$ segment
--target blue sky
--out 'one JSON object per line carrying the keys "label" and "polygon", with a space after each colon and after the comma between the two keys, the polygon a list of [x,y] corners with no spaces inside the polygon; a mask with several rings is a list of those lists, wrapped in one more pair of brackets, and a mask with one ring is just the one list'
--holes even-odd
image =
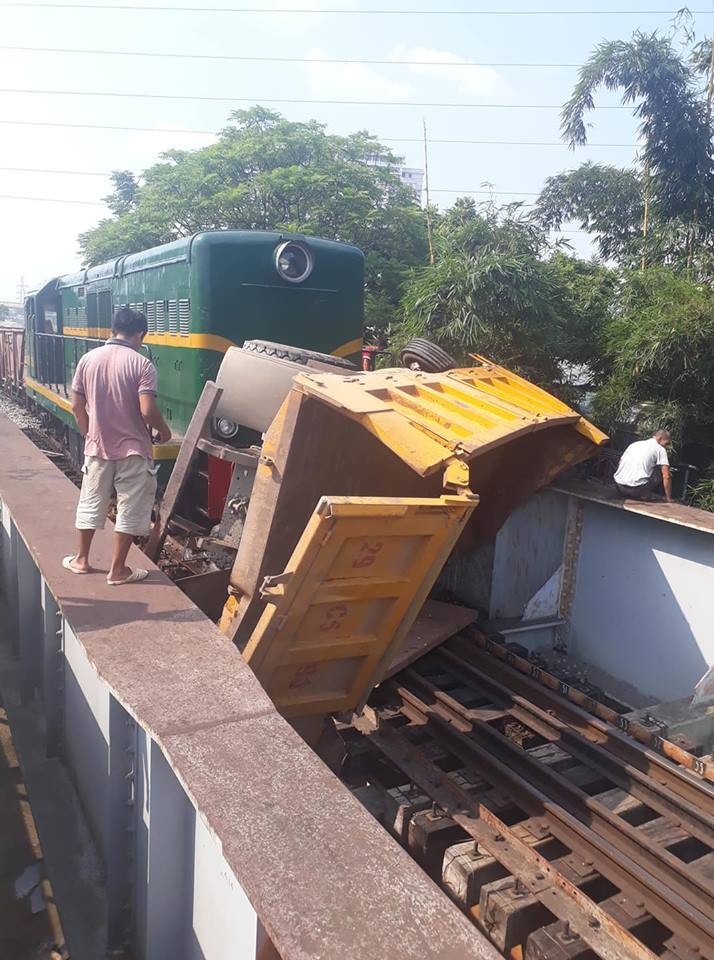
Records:
{"label": "blue sky", "polygon": [[[10,46],[248,56],[501,62],[581,63],[600,39],[628,38],[635,29],[667,29],[672,14],[644,12],[678,7],[651,0],[535,0],[531,3],[493,0],[261,0],[210,0],[211,7],[250,6],[261,8],[348,10],[384,8],[485,10],[633,10],[637,14],[492,16],[363,15],[352,13],[192,13],[31,8],[0,3],[0,44]],[[570,92],[577,72],[574,67],[543,68],[261,63],[0,50],[0,88],[15,90],[91,91],[234,97],[274,107],[293,120],[316,118],[338,133],[366,128],[389,141],[410,166],[423,167],[422,144],[398,141],[419,138],[425,118],[431,140],[559,140],[558,109],[521,109],[518,104],[561,104]],[[168,147],[200,147],[212,139],[186,130],[218,130],[233,106],[221,103],[2,92],[0,96],[0,120],[163,127],[167,134],[1,124],[1,166],[99,172],[128,168],[140,173]],[[569,149],[565,146],[458,145],[433,143],[430,149],[430,176],[434,200],[446,207],[460,191],[480,190],[484,181],[527,202],[546,177],[588,158],[625,165],[634,161],[633,147]],[[14,299],[21,275],[29,286],[79,266],[76,235],[99,221],[102,206],[0,199],[0,299]],[[0,171],[0,195],[98,201],[109,190],[106,177]],[[593,142],[634,144],[637,130],[629,111],[601,109],[591,114]],[[270,103],[278,98],[376,100],[377,106]],[[383,100],[454,102],[460,106],[444,108],[384,105]],[[698,36],[711,31],[712,13],[695,17]],[[198,5],[198,0],[149,0],[151,4]],[[581,234],[569,235],[578,250],[588,251],[588,240]],[[616,105],[617,98],[602,93],[597,105]]]}

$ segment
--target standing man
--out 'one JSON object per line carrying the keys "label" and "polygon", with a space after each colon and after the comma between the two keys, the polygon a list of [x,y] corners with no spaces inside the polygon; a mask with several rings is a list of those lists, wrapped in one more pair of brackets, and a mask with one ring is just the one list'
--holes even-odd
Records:
{"label": "standing man", "polygon": [[112,322],[112,337],[101,347],[91,350],[79,359],[72,384],[72,409],[81,434],[85,437],[83,479],[76,517],[79,545],[78,554],[63,558],[63,566],[77,574],[90,573],[89,554],[95,531],[104,527],[112,492],[116,491],[117,506],[112,563],[106,580],[113,586],[145,580],[149,571],[129,568],[125,563],[133,539],[149,534],[157,485],[150,430],[156,430],[161,443],[171,439],[171,431],[160,412],[156,400],[157,377],[154,365],[138,351],[148,330],[145,315],[125,307],[117,311]]}
{"label": "standing man", "polygon": [[620,460],[614,479],[617,490],[624,498],[648,500],[659,476],[658,468],[660,468],[665,495],[667,502],[672,502],[672,488],[670,468],[666,447],[671,443],[671,435],[667,430],[659,429],[650,439],[634,442],[627,447]]}

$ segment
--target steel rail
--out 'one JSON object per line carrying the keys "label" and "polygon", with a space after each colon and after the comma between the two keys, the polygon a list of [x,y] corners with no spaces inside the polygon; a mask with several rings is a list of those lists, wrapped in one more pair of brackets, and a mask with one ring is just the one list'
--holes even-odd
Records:
{"label": "steel rail", "polygon": [[572,930],[604,960],[653,960],[655,955],[533,848],[523,841],[490,810],[456,785],[431,761],[425,758],[399,733],[372,726],[364,717],[357,723],[368,735],[370,740],[385,757],[397,766],[457,824],[491,856],[513,875],[559,920],[569,923]]}
{"label": "steel rail", "polygon": [[[637,862],[643,862],[654,873],[668,870],[670,886],[685,900],[705,915],[714,912],[711,883],[663,847],[654,844],[641,832],[555,769],[544,764],[483,720],[475,719],[466,723],[468,734],[503,762],[521,770],[524,778],[582,822],[588,823],[593,831],[621,847]],[[454,713],[461,722],[456,729],[463,728],[463,716],[458,712],[441,704],[433,710],[448,723],[454,723]],[[413,671],[406,671],[415,685],[421,685],[431,697],[439,689]],[[399,696],[408,697],[414,694],[406,688],[398,687]]]}
{"label": "steel rail", "polygon": [[511,689],[546,711],[553,711],[581,733],[594,737],[610,752],[636,767],[683,798],[706,811],[709,816],[714,817],[714,787],[666,757],[629,736],[611,723],[600,718],[512,667],[502,660],[485,652],[474,643],[457,636],[440,649],[440,653],[449,656],[455,651],[466,661],[478,665]]}
{"label": "steel rail", "polygon": [[[390,683],[391,687],[427,724],[434,739],[466,764],[471,764],[496,787],[505,791],[521,809],[532,815],[545,815],[554,836],[595,864],[597,870],[618,887],[638,897],[650,912],[674,933],[678,933],[690,944],[700,946],[705,954],[714,955],[714,924],[710,889],[706,895],[672,867],[667,858],[643,846],[640,837],[633,841],[621,827],[609,826],[606,818],[597,810],[584,810],[578,789],[568,782],[563,789],[556,789],[564,804],[515,771],[526,768],[528,754],[517,748],[502,750],[496,730],[492,739],[480,738],[473,726],[469,734],[460,728],[466,724],[460,717],[456,720],[441,703],[432,707],[406,688]],[[552,785],[553,772],[541,770],[539,776],[546,788]],[[579,818],[567,807],[574,807],[584,819]]]}
{"label": "steel rail", "polygon": [[[714,849],[714,820],[710,812],[671,791],[668,787],[642,771],[637,767],[612,755],[600,741],[594,742],[557,717],[533,704],[473,665],[449,651],[438,650],[433,655],[446,671],[453,673],[455,679],[462,680],[465,672],[497,702],[503,702],[508,712],[519,721],[552,742],[560,742],[574,758],[596,770],[620,788],[664,816],[670,817],[692,836]],[[451,698],[454,708],[468,719],[468,710]]]}

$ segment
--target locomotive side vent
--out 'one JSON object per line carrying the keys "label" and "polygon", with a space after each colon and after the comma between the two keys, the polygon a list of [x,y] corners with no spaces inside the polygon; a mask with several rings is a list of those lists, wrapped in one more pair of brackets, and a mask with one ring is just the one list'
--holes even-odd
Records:
{"label": "locomotive side vent", "polygon": [[162,334],[166,332],[166,325],[167,301],[156,301],[156,332]]}
{"label": "locomotive side vent", "polygon": [[151,333],[156,333],[156,303],[152,301],[146,303],[146,313],[148,332]]}
{"label": "locomotive side vent", "polygon": [[179,299],[178,304],[179,330],[180,336],[188,336],[190,332],[190,300],[186,299]]}

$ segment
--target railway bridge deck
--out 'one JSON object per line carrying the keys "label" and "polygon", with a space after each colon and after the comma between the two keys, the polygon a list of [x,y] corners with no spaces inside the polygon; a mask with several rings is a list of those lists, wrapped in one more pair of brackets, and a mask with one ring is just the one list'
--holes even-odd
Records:
{"label": "railway bridge deck", "polygon": [[[683,696],[714,657],[699,600],[714,585],[713,524],[685,510],[623,509],[577,483],[543,492],[513,513],[484,557],[451,558],[440,585],[472,592],[471,604],[488,605],[497,639],[469,630],[381,684],[362,717],[338,726],[345,742],[344,782],[335,777],[279,713],[235,648],[172,582],[141,553],[132,560],[150,568],[149,580],[120,591],[105,585],[110,537],[97,536],[96,575],[77,577],[60,566],[70,538],[77,489],[24,434],[0,415],[0,691],[9,726],[0,725],[0,741],[11,769],[0,773],[0,811],[15,819],[13,862],[0,876],[0,930],[10,907],[26,921],[15,956],[63,958],[321,960],[437,960],[591,960],[595,956],[620,960],[714,960],[714,759],[643,712],[550,674],[541,653],[557,644],[616,665],[624,683]],[[650,598],[645,630],[633,631],[629,561]],[[28,914],[31,897],[45,912]],[[29,895],[16,899],[15,880]],[[34,810],[30,817],[21,777]]]}
{"label": "railway bridge deck", "polygon": [[[9,662],[1,677],[3,695],[43,845],[43,866],[52,884],[72,958],[94,960],[99,956],[260,960],[318,958],[489,960],[499,955],[281,717],[234,647],[153,564],[147,581],[121,593],[105,585],[110,537],[97,535],[96,576],[80,578],[62,569],[77,490],[14,425],[0,416],[3,601],[0,638]],[[65,803],[53,803],[47,792],[73,792],[75,816],[58,817]]]}

